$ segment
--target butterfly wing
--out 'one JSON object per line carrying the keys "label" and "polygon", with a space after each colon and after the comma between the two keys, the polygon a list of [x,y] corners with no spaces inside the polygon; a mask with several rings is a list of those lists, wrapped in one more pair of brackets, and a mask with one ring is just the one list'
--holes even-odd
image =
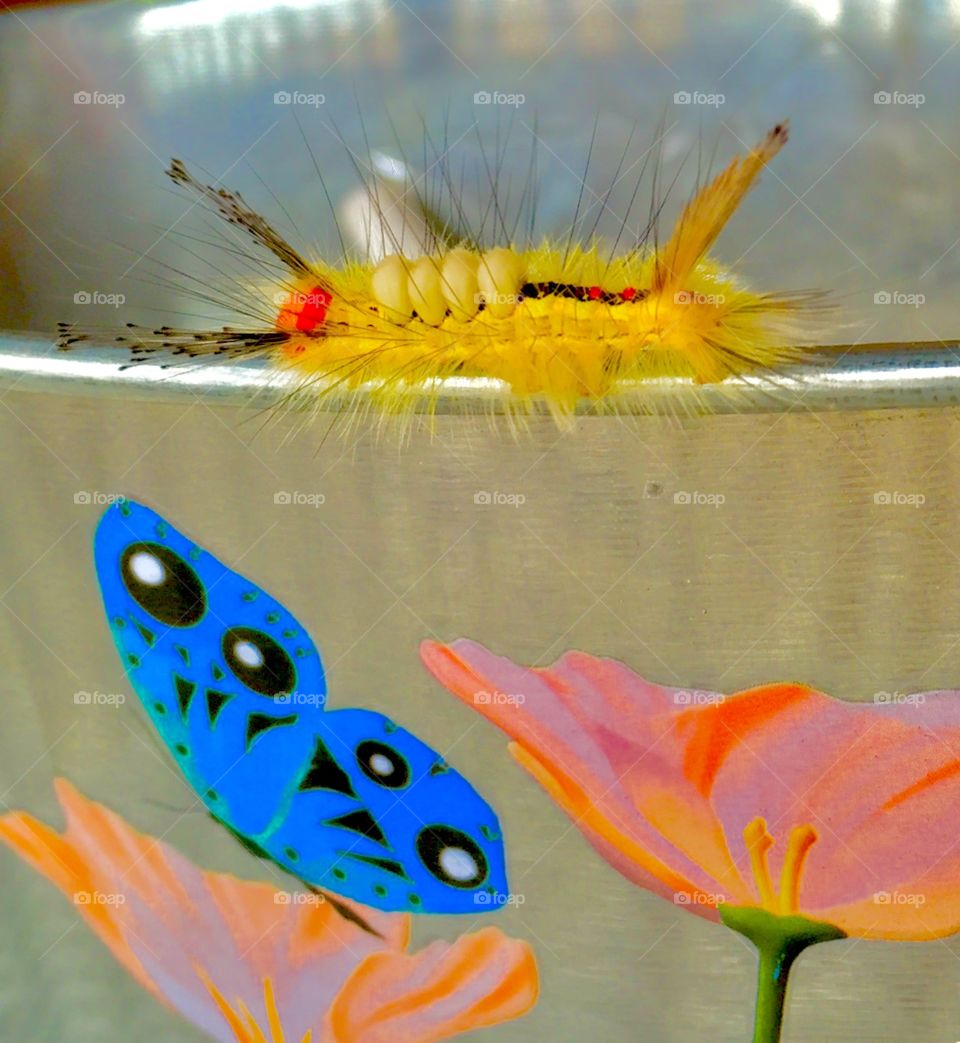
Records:
{"label": "butterfly wing", "polygon": [[261,842],[274,860],[304,880],[382,909],[453,913],[476,913],[498,908],[508,898],[502,839],[496,815],[468,782],[426,744],[379,713],[359,708],[329,711],[313,724],[315,751],[301,773],[287,813]]}
{"label": "butterfly wing", "polygon": [[498,907],[507,894],[502,843],[496,816],[465,778],[446,766],[435,751],[379,714],[365,710],[325,711],[326,683],[319,653],[302,626],[281,604],[183,535],[149,508],[125,499],[107,509],[95,536],[95,562],[108,621],[129,678],[164,741],[207,809],[251,850],[272,859],[304,881],[386,910],[475,913]]}
{"label": "butterfly wing", "polygon": [[126,499],[107,509],[95,536],[95,561],[104,602],[114,639],[132,683],[164,741],[196,791],[212,813],[245,836],[260,833],[277,814],[277,801],[289,779],[290,766],[311,752],[309,731],[295,726],[303,717],[320,715],[327,688],[318,651],[298,621],[275,600],[182,535],[150,509]]}

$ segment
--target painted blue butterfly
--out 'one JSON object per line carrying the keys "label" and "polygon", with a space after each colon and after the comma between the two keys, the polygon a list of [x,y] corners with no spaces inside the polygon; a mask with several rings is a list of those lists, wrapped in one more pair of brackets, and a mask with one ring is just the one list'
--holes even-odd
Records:
{"label": "painted blue butterfly", "polygon": [[427,745],[380,714],[366,709],[326,710],[326,682],[319,653],[304,629],[280,603],[184,536],[149,508],[126,499],[107,508],[95,535],[95,563],[107,616],[128,676],[162,738],[208,811],[247,847],[308,884],[390,912],[475,913],[499,908],[508,895],[501,832],[494,812],[468,782]]}

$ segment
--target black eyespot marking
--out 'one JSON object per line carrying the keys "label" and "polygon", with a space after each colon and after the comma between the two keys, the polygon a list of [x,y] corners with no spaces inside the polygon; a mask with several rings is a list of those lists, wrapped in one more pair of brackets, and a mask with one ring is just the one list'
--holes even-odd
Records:
{"label": "black eyespot marking", "polygon": [[297,674],[292,660],[285,650],[270,636],[260,631],[246,627],[236,627],[226,630],[221,641],[222,652],[227,664],[236,677],[249,689],[258,694],[273,698],[291,693],[296,683]]}
{"label": "black eyespot marking", "polygon": [[351,851],[338,852],[343,858],[347,858],[358,861],[362,863],[374,866],[392,874],[401,877],[405,879],[409,879],[401,863],[394,860],[359,854]]}
{"label": "black eyespot marking", "polygon": [[188,715],[191,701],[196,689],[196,684],[177,675],[174,675],[174,679],[178,704],[181,712],[181,716],[186,719]]}
{"label": "black eyespot marking", "polygon": [[324,789],[341,793],[350,797],[357,798],[349,777],[336,761],[322,740],[317,738],[313,755],[309,766],[298,788],[302,791]]}
{"label": "black eyespot marking", "polygon": [[366,836],[370,839],[386,847],[390,846],[381,828],[369,813],[365,810],[357,810],[333,819],[326,820],[325,825],[348,829]]}
{"label": "black eyespot marking", "polygon": [[155,643],[156,635],[150,630],[137,621],[135,621],[136,628],[148,646],[152,647]]}
{"label": "black eyespot marking", "polygon": [[168,547],[154,543],[138,542],[127,547],[121,556],[120,569],[124,585],[137,604],[153,618],[164,625],[181,628],[195,625],[205,615],[206,599],[204,588],[193,568]]}
{"label": "black eyespot marking", "polygon": [[356,750],[357,763],[367,777],[382,786],[393,789],[405,787],[410,782],[410,769],[405,759],[395,750],[386,744],[373,740],[360,742]]}
{"label": "black eyespot marking", "polygon": [[478,844],[470,837],[461,831],[445,825],[433,825],[425,828],[419,833],[416,842],[417,852],[424,865],[432,875],[443,883],[461,889],[474,889],[481,885],[488,876],[488,867],[486,858]]}
{"label": "black eyespot marking", "polygon": [[211,728],[215,725],[218,717],[223,708],[233,697],[232,695],[211,689],[207,689],[205,692],[208,714],[208,718]]}
{"label": "black eyespot marking", "polygon": [[275,717],[268,715],[253,713],[248,716],[245,743],[245,749],[249,751],[254,741],[265,732],[277,727],[295,724],[298,718],[296,714],[283,717]]}

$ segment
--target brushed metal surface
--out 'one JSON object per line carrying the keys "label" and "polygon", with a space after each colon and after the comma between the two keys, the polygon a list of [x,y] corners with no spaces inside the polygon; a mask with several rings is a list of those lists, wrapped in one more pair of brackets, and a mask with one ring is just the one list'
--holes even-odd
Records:
{"label": "brushed metal surface", "polygon": [[[285,443],[282,425],[251,439],[234,409],[25,394],[4,396],[0,427],[6,495],[0,501],[6,584],[0,616],[4,726],[0,740],[5,802],[55,816],[49,780],[57,772],[203,863],[257,877],[263,870],[202,816],[179,817],[190,801],[144,724],[100,618],[89,541],[100,509],[73,501],[83,491],[93,499],[121,491],[144,499],[286,601],[315,635],[327,660],[334,703],[384,708],[435,744],[479,784],[503,817],[515,890],[527,901],[496,916],[502,927],[535,943],[545,980],[542,1001],[530,1016],[490,1038],[742,1040],[749,1034],[753,956],[733,934],[639,891],[610,870],[507,754],[503,737],[428,678],[416,658],[421,638],[469,635],[521,661],[547,662],[569,647],[617,656],[655,680],[730,691],[768,680],[800,679],[847,698],[868,700],[876,692],[956,685],[960,679],[958,411],[950,410],[707,418],[680,422],[584,418],[564,437],[543,419],[519,443],[453,417],[439,417],[434,438],[420,432],[402,452],[368,435],[322,447],[306,432]],[[140,1039],[192,1040],[195,1035],[139,992],[48,885],[3,851],[0,966],[4,1038],[111,1039],[134,1018]],[[805,954],[798,966],[785,1038],[946,1041],[960,1024],[960,969],[955,938],[918,945],[841,941]],[[127,693],[124,707],[73,705],[75,690]],[[472,925],[418,920],[415,937],[447,936]],[[277,492],[321,493],[319,507],[274,504]],[[719,507],[675,504],[675,492],[722,494]],[[920,507],[876,504],[876,492],[922,494]],[[520,494],[519,507],[476,504],[481,491]]]}
{"label": "brushed metal surface", "polygon": [[[813,350],[805,363],[779,369],[775,377],[759,372],[719,384],[697,385],[684,378],[661,378],[655,381],[621,382],[624,395],[640,392],[633,401],[620,401],[618,413],[648,415],[742,414],[947,406],[960,403],[960,348],[950,341],[921,344],[845,344]],[[264,360],[212,364],[186,363],[167,353],[132,368],[115,346],[91,344],[69,352],[60,351],[46,339],[28,333],[0,332],[0,389],[118,396],[152,402],[197,400],[259,406],[264,409],[287,403],[299,382],[294,372],[269,366]],[[438,414],[501,415],[509,388],[503,381],[476,377],[454,377],[409,385],[432,400],[431,410]],[[363,404],[365,392],[342,392],[335,381],[313,380],[309,391],[298,397],[295,407],[322,414],[354,411]],[[578,415],[602,414],[610,410],[583,399],[575,410]],[[530,412],[548,415],[544,402],[530,402]]]}
{"label": "brushed metal surface", "polygon": [[[265,871],[202,815],[180,815],[190,800],[139,712],[103,626],[89,557],[98,499],[121,492],[140,497],[283,599],[310,628],[328,661],[333,703],[386,708],[474,778],[503,817],[515,890],[527,900],[494,920],[537,947],[544,995],[529,1017],[486,1033],[489,1040],[745,1040],[750,1032],[755,957],[736,936],[636,889],[612,871],[507,754],[502,736],[426,677],[415,651],[421,638],[470,636],[523,662],[546,662],[572,646],[619,657],[654,680],[730,691],[764,681],[798,679],[845,698],[960,684],[959,412],[953,351],[847,360],[847,410],[828,379],[816,409],[674,420],[581,417],[569,433],[538,417],[519,440],[453,414],[414,430],[403,449],[362,429],[344,441],[286,420],[265,428],[257,410],[229,405],[239,388],[204,374],[182,399],[132,381],[121,388],[108,358],[49,360],[43,349],[57,320],[172,322],[201,310],[145,256],[210,281],[209,262],[192,258],[169,228],[211,235],[164,182],[161,166],[174,154],[207,168],[272,213],[277,193],[302,238],[328,253],[337,241],[295,120],[272,102],[276,90],[324,91],[324,109],[298,112],[334,200],[357,186],[331,117],[356,145],[355,91],[374,147],[390,145],[386,98],[402,141],[420,143],[424,115],[451,102],[450,140],[471,128],[476,90],[524,91],[544,142],[543,230],[567,231],[596,112],[609,122],[589,183],[604,192],[635,121],[640,155],[666,112],[663,162],[671,177],[701,136],[724,157],[788,114],[794,139],[718,244],[718,255],[764,287],[835,289],[843,312],[832,341],[955,342],[960,200],[956,5],[781,3],[382,3],[373,0],[247,8],[201,0],[179,6],[120,3],[18,13],[0,18],[0,274],[0,328],[35,331],[25,342],[3,342],[0,400],[0,699],[0,800],[57,819],[49,781],[58,773],[203,864],[256,877]],[[0,1039],[81,1043],[122,1038],[190,1043],[199,1035],[140,991],[48,885],[5,850],[0,851]],[[960,947],[956,938],[916,945],[836,942],[804,954],[795,971],[784,1039],[943,1042],[960,1038]],[[716,112],[671,104],[674,91],[714,89],[727,96]],[[73,306],[75,292],[124,293],[124,310]],[[452,937],[474,923],[420,919],[415,938]],[[74,106],[78,90],[123,91],[122,107]],[[127,693],[123,707],[75,705],[77,690]],[[874,104],[875,92],[923,91],[922,106]],[[667,215],[694,186],[696,162],[681,170]],[[318,507],[275,504],[278,492],[322,493]],[[474,502],[480,491],[522,495],[519,507]],[[925,297],[921,306],[874,303],[885,291]],[[674,502],[680,492],[714,494],[718,507]],[[880,493],[904,493],[919,506],[877,503]],[[619,217],[603,212],[600,232],[615,235]]]}

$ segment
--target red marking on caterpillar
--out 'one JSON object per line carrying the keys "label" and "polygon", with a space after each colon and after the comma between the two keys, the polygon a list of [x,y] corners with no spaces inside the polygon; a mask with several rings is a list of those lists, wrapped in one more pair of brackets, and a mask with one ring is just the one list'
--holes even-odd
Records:
{"label": "red marking on caterpillar", "polygon": [[294,294],[293,297],[295,302],[302,298],[303,305],[297,317],[295,329],[302,332],[311,332],[326,320],[327,313],[333,296],[321,286],[313,288],[308,294]]}
{"label": "red marking on caterpillar", "polygon": [[331,292],[322,286],[315,286],[308,291],[296,290],[282,296],[280,301],[281,305],[276,322],[278,328],[292,332],[310,333],[326,321],[330,305],[333,299]]}
{"label": "red marking on caterpillar", "polygon": [[[326,321],[333,298],[332,292],[317,284],[307,291],[294,290],[281,297],[281,306],[276,319],[277,329],[293,333],[311,334]],[[298,355],[304,352],[306,345],[302,342],[294,341],[283,350],[286,355]]]}

